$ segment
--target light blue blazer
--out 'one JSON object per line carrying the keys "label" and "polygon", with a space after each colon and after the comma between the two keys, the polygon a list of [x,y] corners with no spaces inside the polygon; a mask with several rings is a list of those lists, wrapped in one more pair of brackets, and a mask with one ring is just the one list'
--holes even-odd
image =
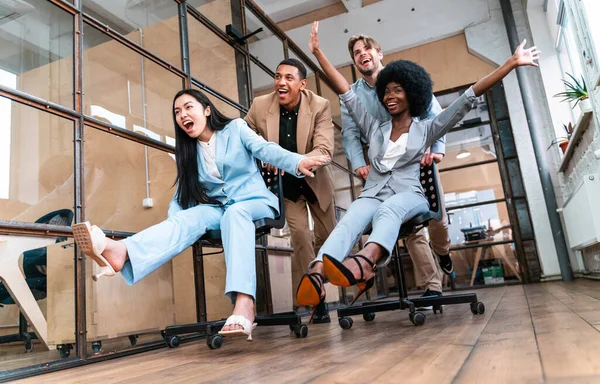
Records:
{"label": "light blue blazer", "polygon": [[[202,158],[202,152],[198,143],[198,177],[209,197],[216,199],[222,206],[248,200],[261,200],[279,213],[279,205],[277,197],[267,189],[256,163],[255,158],[274,165],[292,175],[296,175],[298,164],[305,156],[285,150],[273,142],[268,142],[254,132],[243,119],[238,118],[233,120],[221,130],[216,132],[216,164],[222,179],[217,178],[209,174]],[[169,217],[182,209],[177,201],[177,193],[170,204],[168,212]]]}

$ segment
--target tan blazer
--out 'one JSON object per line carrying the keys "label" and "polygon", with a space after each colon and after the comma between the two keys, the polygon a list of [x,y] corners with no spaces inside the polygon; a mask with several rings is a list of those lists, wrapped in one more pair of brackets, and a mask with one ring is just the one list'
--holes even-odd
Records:
{"label": "tan blazer", "polygon": [[[326,99],[317,95],[311,91],[304,89],[302,94],[297,123],[297,153],[309,156],[328,155],[333,159],[334,139],[334,128],[331,116],[330,102]],[[278,143],[279,137],[279,128],[280,108],[276,92],[254,98],[250,109],[245,118],[246,122],[258,133],[268,141]],[[330,167],[323,167],[315,172],[315,178],[306,178],[307,183],[316,195],[320,208],[325,212],[333,201],[334,191]]]}

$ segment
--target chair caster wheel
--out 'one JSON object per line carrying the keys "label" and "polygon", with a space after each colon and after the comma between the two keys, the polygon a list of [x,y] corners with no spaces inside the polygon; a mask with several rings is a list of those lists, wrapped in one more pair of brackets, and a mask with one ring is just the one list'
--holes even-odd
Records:
{"label": "chair caster wheel", "polygon": [[223,341],[224,341],[222,336],[217,334],[217,335],[206,336],[206,342],[209,348],[212,349],[219,349],[223,345]]}
{"label": "chair caster wheel", "polygon": [[166,338],[165,340],[169,348],[175,348],[179,346],[181,341],[179,336],[166,336]]}
{"label": "chair caster wheel", "polygon": [[98,354],[100,353],[102,348],[102,343],[99,341],[95,341],[97,342],[92,342],[92,350],[94,354]]}
{"label": "chair caster wheel", "polygon": [[471,303],[471,312],[475,315],[479,314],[483,314],[485,311],[485,305],[481,302],[477,302],[475,303]]}
{"label": "chair caster wheel", "polygon": [[294,332],[295,330],[296,325],[291,325],[290,323],[289,328],[291,332]]}
{"label": "chair caster wheel", "polygon": [[441,314],[443,314],[443,306],[433,306],[433,313],[436,314],[437,314],[438,311]]}
{"label": "chair caster wheel", "polygon": [[371,312],[369,313],[364,313],[363,315],[363,319],[367,322],[373,321],[375,318],[375,313]]}
{"label": "chair caster wheel", "polygon": [[60,354],[60,357],[63,358],[68,358],[70,355],[70,351],[73,347],[73,345],[71,344],[60,344],[56,346],[56,347]]}
{"label": "chair caster wheel", "polygon": [[339,324],[341,328],[346,330],[351,328],[353,324],[353,319],[349,317],[343,317],[339,319]]}
{"label": "chair caster wheel", "polygon": [[416,326],[420,326],[424,325],[426,318],[426,317],[423,313],[419,312],[417,312],[409,314],[409,318],[412,323]]}
{"label": "chair caster wheel", "polygon": [[302,324],[294,326],[293,331],[297,338],[306,338],[308,335],[308,329],[307,325],[303,324]]}

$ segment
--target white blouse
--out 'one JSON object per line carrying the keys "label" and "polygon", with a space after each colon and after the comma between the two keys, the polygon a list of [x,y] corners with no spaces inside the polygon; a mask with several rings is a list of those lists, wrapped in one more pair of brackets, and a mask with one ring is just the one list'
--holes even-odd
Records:
{"label": "white blouse", "polygon": [[215,177],[221,180],[222,177],[217,167],[216,162],[216,136],[217,136],[214,132],[208,142],[204,142],[199,140],[200,147],[202,151],[202,155],[207,171],[210,175]]}
{"label": "white blouse", "polygon": [[400,157],[406,152],[408,139],[408,133],[404,133],[394,142],[389,140],[387,148],[385,153],[380,163],[389,170],[391,170]]}

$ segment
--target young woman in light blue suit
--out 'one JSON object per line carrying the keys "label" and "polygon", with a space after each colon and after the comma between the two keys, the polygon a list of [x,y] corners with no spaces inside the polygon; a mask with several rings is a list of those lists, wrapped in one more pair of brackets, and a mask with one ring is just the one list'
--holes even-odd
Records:
{"label": "young woman in light blue suit", "polygon": [[[535,47],[524,49],[525,40],[506,63],[487,76],[478,81],[448,107],[433,119],[417,120],[412,116],[419,116],[429,103],[432,92],[432,83],[429,75],[422,67],[409,61],[399,60],[388,64],[379,74],[376,83],[376,89],[379,100],[393,117],[391,121],[380,122],[367,112],[346,80],[333,66],[319,48],[318,33],[318,23],[314,22],[309,46],[355,121],[370,144],[368,153],[371,164],[371,169],[361,195],[349,208],[320,250],[319,254],[311,266],[312,270],[303,277],[297,292],[298,303],[305,305],[316,305],[324,298],[323,281],[327,278],[333,285],[346,286],[357,285],[360,289],[354,300],[373,285],[376,267],[384,265],[389,261],[402,222],[430,209],[419,182],[420,170],[420,159],[429,147],[458,123],[474,105],[476,99],[518,66],[537,66],[536,61],[539,53]],[[372,232],[363,249],[356,255],[347,256],[355,243],[371,222]]]}
{"label": "young woman in light blue suit", "polygon": [[173,109],[176,137],[177,189],[168,211],[168,219],[120,242],[107,239],[101,229],[86,222],[73,225],[74,239],[80,249],[99,264],[101,272],[93,276],[96,281],[101,275],[112,276],[119,271],[129,285],[136,283],[194,243],[208,230],[221,229],[227,271],[226,280],[226,294],[235,305],[221,333],[247,335],[250,341],[254,317],[254,300],[256,288],[255,259],[255,229],[253,221],[263,218],[274,218],[278,213],[278,200],[266,187],[255,160],[257,158],[298,177],[305,175],[312,177],[314,170],[331,162],[327,156],[307,157],[284,150],[275,143],[267,142],[248,127],[243,119],[228,119],[216,109],[205,95],[195,89],[181,90],[174,98]]}

